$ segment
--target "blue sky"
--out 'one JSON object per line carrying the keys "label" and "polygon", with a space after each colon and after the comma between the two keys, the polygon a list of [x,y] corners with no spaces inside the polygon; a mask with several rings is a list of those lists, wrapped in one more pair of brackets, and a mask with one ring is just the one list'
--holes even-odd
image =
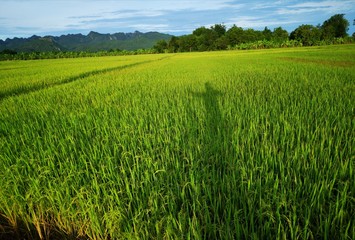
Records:
{"label": "blue sky", "polygon": [[129,0],[118,1],[108,0],[0,0],[0,39],[19,37],[28,37],[35,34],[41,36],[74,33],[86,34],[90,31],[96,31],[102,33],[131,32],[136,30],[144,32],[155,31],[177,35],[189,34],[195,29],[201,26],[208,27],[217,23],[224,23],[228,28],[234,24],[240,27],[246,28],[263,29],[266,25],[271,29],[281,26],[290,32],[302,24],[321,24],[334,14],[343,13],[350,23],[350,28],[348,32],[350,36],[355,30],[353,23],[355,16],[355,0],[278,0],[274,1],[256,0],[162,0]]}

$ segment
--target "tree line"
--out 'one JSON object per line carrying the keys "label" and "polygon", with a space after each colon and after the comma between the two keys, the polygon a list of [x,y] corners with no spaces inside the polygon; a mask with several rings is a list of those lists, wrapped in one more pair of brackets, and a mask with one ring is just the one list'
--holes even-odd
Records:
{"label": "tree line", "polygon": [[72,58],[91,57],[114,56],[134,55],[145,54],[153,54],[158,52],[152,48],[150,49],[140,49],[132,51],[116,49],[112,49],[107,51],[100,51],[96,52],[82,51],[79,52],[75,51],[58,51],[40,52],[34,51],[36,52],[17,52],[13,50],[6,49],[0,52],[0,61],[9,60],[28,60],[49,59]]}
{"label": "tree line", "polygon": [[344,18],[344,14],[336,14],[331,17],[321,25],[314,26],[309,24],[301,25],[289,34],[288,32],[281,27],[277,27],[272,31],[266,27],[262,31],[251,29],[244,29],[235,25],[228,29],[224,24],[216,24],[210,28],[202,27],[197,28],[190,34],[177,37],[173,36],[169,41],[163,40],[158,41],[151,49],[139,49],[134,51],[120,50],[118,49],[105,51],[91,52],[84,51],[78,52],[71,51],[67,52],[60,51],[54,52],[32,52],[28,53],[22,52],[18,53],[15,51],[6,49],[0,52],[0,60],[29,60],[42,59],[65,58],[91,57],[108,56],[132,55],[143,54],[186,52],[199,51],[232,50],[261,49],[269,48],[292,47],[323,45],[351,43],[355,41],[355,33],[350,37],[347,33],[349,25],[348,20]]}
{"label": "tree line", "polygon": [[266,27],[261,31],[250,29],[244,29],[235,25],[228,29],[222,24],[216,24],[210,28],[202,27],[196,29],[190,34],[179,37],[172,37],[169,41],[161,40],[157,42],[154,48],[158,53],[167,52],[180,52],[203,51],[242,49],[258,49],[267,48],[290,47],[323,45],[349,43],[355,41],[355,34],[351,38],[347,34],[349,24],[348,20],[344,18],[344,14],[336,14],[327,20],[321,25],[315,26],[307,24],[299,26],[293,31],[290,34],[281,27],[276,28],[272,31]]}

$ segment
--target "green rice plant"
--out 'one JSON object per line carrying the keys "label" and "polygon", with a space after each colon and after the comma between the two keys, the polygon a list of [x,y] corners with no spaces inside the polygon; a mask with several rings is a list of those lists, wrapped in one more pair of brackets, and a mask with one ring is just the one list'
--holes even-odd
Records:
{"label": "green rice plant", "polygon": [[36,91],[56,85],[63,84],[82,79],[92,75],[96,75],[111,71],[118,70],[122,68],[135,66],[137,64],[145,63],[147,58],[150,62],[154,57],[141,56],[143,57],[139,59],[130,57],[123,57],[119,60],[108,57],[103,63],[100,58],[88,58],[85,60],[77,61],[70,59],[63,61],[59,59],[40,61],[17,61],[1,62],[0,81],[0,99],[13,95],[25,94],[29,92]]}
{"label": "green rice plant", "polygon": [[[355,201],[354,156],[355,136],[354,107],[355,97],[354,44],[311,48],[193,53],[84,59],[71,59],[0,63],[0,73],[9,80],[0,82],[9,89],[39,83],[32,76],[18,81],[19,76],[29,71],[15,66],[31,64],[33,69],[40,69],[42,82],[59,61],[67,71],[57,71],[44,87],[18,94],[7,94],[0,102],[0,237],[55,239],[245,239],[351,239],[355,237]],[[61,75],[74,81],[60,81]]]}

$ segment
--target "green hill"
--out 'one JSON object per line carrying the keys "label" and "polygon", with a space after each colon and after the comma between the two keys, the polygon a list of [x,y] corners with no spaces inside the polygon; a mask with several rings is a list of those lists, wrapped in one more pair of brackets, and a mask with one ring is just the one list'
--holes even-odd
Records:
{"label": "green hill", "polygon": [[92,52],[115,49],[126,50],[132,50],[152,48],[157,41],[162,40],[168,40],[173,36],[156,32],[150,32],[144,33],[137,31],[133,33],[126,33],[104,34],[91,31],[88,35],[78,34],[73,34],[63,35],[58,37],[54,36],[49,36],[41,37],[35,35],[29,38],[19,38],[7,39],[4,41],[0,40],[0,51],[7,49],[19,52],[38,52],[61,51],[87,51]]}

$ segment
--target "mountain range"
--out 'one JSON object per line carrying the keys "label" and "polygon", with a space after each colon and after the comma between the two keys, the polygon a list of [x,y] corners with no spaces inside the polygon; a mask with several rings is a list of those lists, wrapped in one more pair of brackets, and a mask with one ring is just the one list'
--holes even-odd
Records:
{"label": "mountain range", "polygon": [[82,51],[95,52],[105,50],[126,50],[131,51],[139,49],[143,49],[152,48],[157,41],[162,40],[169,40],[172,36],[172,35],[155,32],[150,32],[144,33],[137,31],[130,33],[125,33],[103,34],[92,31],[88,35],[78,34],[72,34],[62,35],[58,37],[54,36],[48,36],[42,37],[34,35],[28,38],[17,38],[2,40],[0,40],[0,52],[6,49],[18,52],[34,52],[67,51]]}

